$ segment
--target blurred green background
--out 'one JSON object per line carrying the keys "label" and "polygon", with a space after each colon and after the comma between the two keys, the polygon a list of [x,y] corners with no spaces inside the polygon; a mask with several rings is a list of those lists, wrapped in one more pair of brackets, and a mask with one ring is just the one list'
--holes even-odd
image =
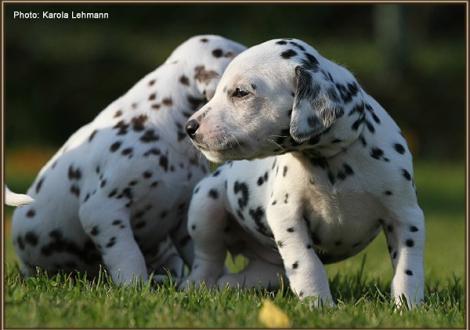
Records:
{"label": "blurred green background", "polygon": [[[372,4],[351,5],[341,4],[165,4],[89,6],[68,5],[56,6],[21,4],[5,4],[5,112],[6,180],[10,187],[18,191],[25,191],[38,171],[57,148],[79,127],[92,120],[97,113],[131,87],[139,79],[159,65],[179,43],[196,34],[220,34],[249,46],[274,38],[293,37],[305,40],[326,57],[349,68],[358,78],[365,90],[380,102],[404,131],[415,159],[415,170],[420,204],[424,210],[427,222],[426,263],[426,277],[435,281],[447,281],[454,275],[463,282],[465,242],[465,75],[465,4],[416,4],[394,5]],[[109,12],[110,19],[93,21],[51,20],[13,20],[13,10],[49,10],[100,11]],[[366,273],[381,276],[385,270],[391,278],[391,268],[382,234],[364,253],[368,253]],[[358,268],[362,255],[329,267],[329,275]],[[13,261],[9,243],[7,260]]]}
{"label": "blurred green background", "polygon": [[[6,144],[7,148],[34,144],[60,146],[72,132],[89,121],[102,109],[132,86],[137,80],[160,64],[176,46],[192,35],[204,33],[220,34],[249,46],[274,38],[293,37],[302,39],[314,46],[323,55],[347,67],[354,72],[365,89],[385,107],[407,133],[416,158],[462,159],[464,154],[465,127],[465,8],[463,4],[443,5],[389,5],[249,4],[243,5],[215,4],[171,5],[167,4],[88,6],[8,5],[5,14],[5,74]],[[31,11],[72,11],[109,11],[109,20],[13,20],[13,10]]]}

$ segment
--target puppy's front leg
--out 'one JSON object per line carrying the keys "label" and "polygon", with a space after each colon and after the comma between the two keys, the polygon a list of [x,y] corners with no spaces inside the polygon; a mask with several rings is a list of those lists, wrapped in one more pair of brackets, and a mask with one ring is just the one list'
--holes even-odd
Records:
{"label": "puppy's front leg", "polygon": [[82,227],[92,240],[102,256],[103,262],[110,273],[114,282],[118,284],[130,284],[134,281],[146,281],[148,277],[145,260],[141,251],[134,238],[133,232],[130,225],[129,210],[121,202],[104,197],[98,192],[85,203],[80,208],[79,214]]}
{"label": "puppy's front leg", "polygon": [[322,263],[314,251],[310,233],[303,219],[301,210],[292,208],[292,205],[286,206],[277,204],[269,206],[267,210],[267,221],[270,226],[280,253],[291,288],[299,297],[303,299],[308,297],[312,299],[312,303],[316,307],[323,305],[334,305],[330,291],[326,272]]}

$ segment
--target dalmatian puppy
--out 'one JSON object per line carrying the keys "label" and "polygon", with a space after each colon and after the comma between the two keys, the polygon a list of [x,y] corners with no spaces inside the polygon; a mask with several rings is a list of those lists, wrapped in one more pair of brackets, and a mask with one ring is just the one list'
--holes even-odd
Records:
{"label": "dalmatian puppy", "polygon": [[93,276],[99,271],[100,265],[105,266],[115,283],[128,284],[134,280],[147,280],[150,272],[165,274],[165,268],[178,276],[182,276],[183,264],[177,250],[189,265],[192,260],[192,245],[186,229],[186,213],[194,185],[208,172],[208,164],[191,144],[184,131],[184,123],[214,92],[220,76],[233,57],[244,49],[242,45],[219,36],[203,35],[194,37],[181,44],[162,65],[135,84],[128,92],[105,108],[94,120],[77,131],[40,171],[28,193],[35,200],[29,205],[15,210],[12,229],[15,249],[24,275],[32,275],[38,266],[48,272],[80,270]]}
{"label": "dalmatian puppy", "polygon": [[[423,298],[423,253],[425,229],[423,212],[418,205],[412,170],[412,157],[400,129],[379,103],[367,94],[348,70],[328,60],[303,41],[293,39],[276,39],[252,47],[236,57],[226,70],[212,99],[188,120],[186,129],[194,144],[211,162],[227,162],[212,175],[202,180],[195,188],[189,211],[188,229],[194,241],[195,257],[191,274],[182,285],[186,287],[204,282],[209,286],[271,286],[278,282],[278,275],[286,275],[293,291],[301,298],[309,297],[314,304],[333,304],[324,264],[340,261],[356,254],[365,248],[382,229],[385,233],[394,271],[391,292],[396,304],[402,304],[405,298],[409,306],[416,306]],[[245,270],[237,274],[224,274],[223,268],[226,249],[246,254],[251,261]]]}

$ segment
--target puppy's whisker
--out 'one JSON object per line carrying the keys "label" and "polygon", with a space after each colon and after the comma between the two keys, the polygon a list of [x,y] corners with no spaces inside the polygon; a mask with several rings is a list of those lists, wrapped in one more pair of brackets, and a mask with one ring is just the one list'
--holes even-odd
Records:
{"label": "puppy's whisker", "polygon": [[273,144],[277,147],[281,149],[283,151],[284,151],[287,149],[285,148],[281,145],[274,141],[273,139],[269,138],[266,140],[270,142]]}

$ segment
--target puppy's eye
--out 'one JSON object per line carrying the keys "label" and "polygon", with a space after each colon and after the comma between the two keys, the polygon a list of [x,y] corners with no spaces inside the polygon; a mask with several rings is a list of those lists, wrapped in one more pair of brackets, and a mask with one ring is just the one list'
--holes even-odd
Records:
{"label": "puppy's eye", "polygon": [[247,91],[243,90],[239,88],[237,88],[233,91],[232,96],[233,97],[242,98],[248,95],[250,93]]}

